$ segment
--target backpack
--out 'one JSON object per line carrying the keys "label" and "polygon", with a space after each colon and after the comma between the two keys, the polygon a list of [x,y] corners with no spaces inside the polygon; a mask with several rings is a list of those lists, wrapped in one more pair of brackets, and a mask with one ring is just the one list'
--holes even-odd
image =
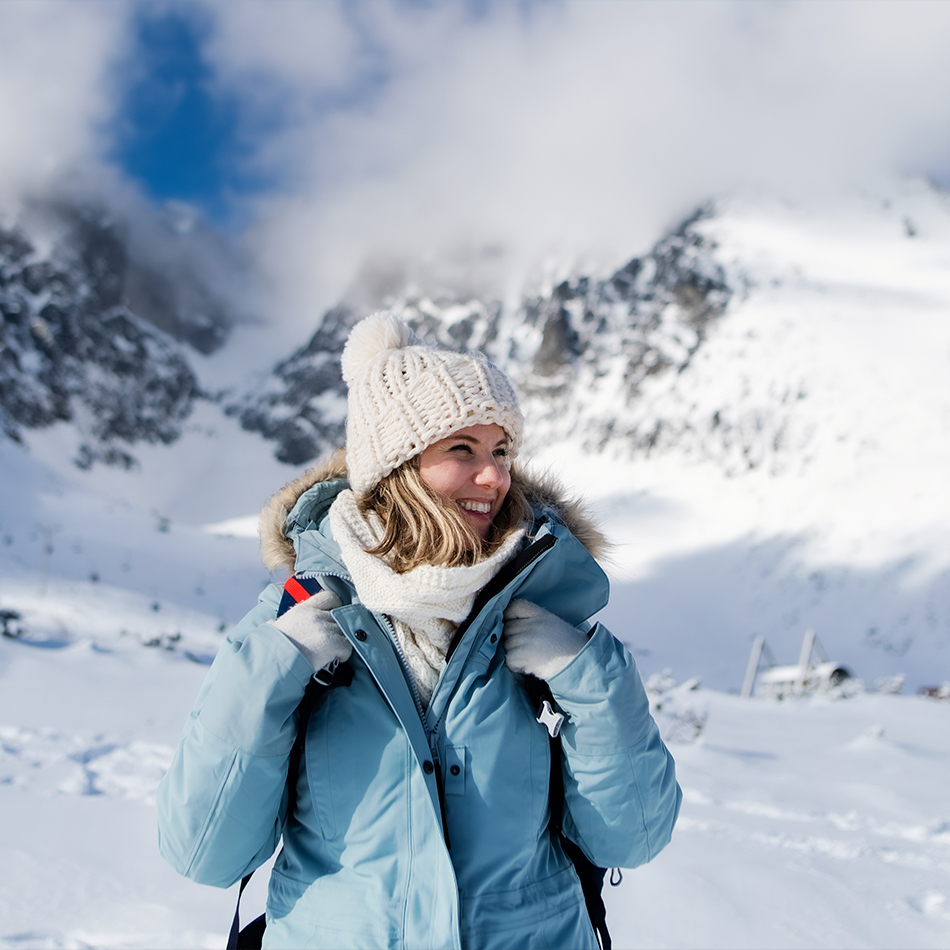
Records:
{"label": "backpack", "polygon": [[[611,941],[606,922],[606,912],[602,891],[606,869],[595,866],[575,843],[564,835],[561,827],[564,795],[559,733],[560,721],[554,727],[548,723],[548,716],[553,715],[553,697],[546,683],[532,676],[525,676],[525,688],[532,706],[539,711],[537,722],[547,725],[551,745],[549,793],[551,831],[573,864],[580,880],[589,917],[602,950],[611,950]],[[298,731],[289,757],[287,818],[294,814],[296,802],[296,788],[310,714],[319,700],[328,690],[350,684],[354,672],[347,662],[329,670],[323,669],[314,674],[298,707]],[[260,950],[266,925],[266,914],[262,914],[242,929],[239,918],[241,897],[254,872],[242,878],[226,950]],[[302,575],[288,578],[278,609],[278,617],[291,607],[317,593],[321,588],[315,579]],[[616,879],[611,874],[611,884],[617,886],[623,878],[618,868]]]}

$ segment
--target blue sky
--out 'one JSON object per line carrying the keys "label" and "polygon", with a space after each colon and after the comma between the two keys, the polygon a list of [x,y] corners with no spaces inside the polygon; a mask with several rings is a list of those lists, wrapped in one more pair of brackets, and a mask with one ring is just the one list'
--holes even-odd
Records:
{"label": "blue sky", "polygon": [[242,132],[240,103],[236,96],[224,94],[213,82],[212,70],[202,55],[202,43],[212,26],[199,10],[165,9],[154,11],[143,3],[134,21],[135,44],[115,68],[122,93],[108,131],[114,143],[110,156],[155,201],[179,200],[200,208],[213,224],[227,226],[237,214],[235,200],[266,191],[275,184],[249,170],[245,161],[252,151]]}

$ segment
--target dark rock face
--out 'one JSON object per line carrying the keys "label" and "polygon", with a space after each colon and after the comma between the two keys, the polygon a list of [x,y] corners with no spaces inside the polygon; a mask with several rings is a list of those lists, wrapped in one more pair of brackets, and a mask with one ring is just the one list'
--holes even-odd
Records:
{"label": "dark rock face", "polygon": [[[0,230],[0,423],[7,436],[19,440],[23,429],[46,427],[58,421],[73,421],[84,438],[76,463],[85,468],[97,461],[127,466],[135,463],[126,448],[138,441],[168,443],[176,439],[201,389],[176,341],[130,310],[125,290],[133,269],[119,228],[97,213],[76,209],[60,210],[59,221],[67,223],[50,250],[44,252],[20,229]],[[206,345],[213,341],[201,327],[189,332]]]}
{"label": "dark rock face", "polygon": [[[578,433],[590,449],[621,440],[633,451],[650,448],[656,440],[656,431],[640,431],[634,416],[625,417],[625,409],[635,402],[647,377],[661,373],[684,371],[705,339],[708,326],[724,312],[733,292],[701,224],[711,213],[703,208],[664,238],[644,257],[634,259],[604,281],[582,276],[564,281],[543,295],[527,296],[516,309],[506,310],[499,301],[445,295],[430,297],[416,294],[386,299],[384,304],[402,316],[423,337],[455,350],[480,349],[506,371],[518,386],[528,423],[528,448]],[[300,465],[344,442],[345,388],[340,377],[339,358],[349,329],[364,313],[341,305],[327,313],[321,327],[305,346],[277,366],[264,393],[251,394],[231,409],[246,427],[277,441],[277,458]]]}
{"label": "dark rock face", "polygon": [[[588,448],[602,448],[608,441],[623,441],[632,450],[650,448],[653,434],[638,431],[632,420],[625,420],[625,409],[635,402],[646,379],[659,373],[684,371],[705,339],[709,324],[723,314],[733,293],[724,270],[715,257],[715,246],[699,226],[711,213],[703,208],[664,238],[645,257],[633,259],[606,280],[592,280],[584,276],[559,284],[550,295],[525,300],[516,318],[524,343],[512,350],[504,367],[517,382],[537,433],[536,444],[553,437],[580,434]],[[536,331],[525,339],[526,326]]]}
{"label": "dark rock face", "polygon": [[245,429],[258,432],[276,442],[275,456],[278,460],[289,464],[300,465],[344,443],[345,399],[346,390],[340,370],[340,357],[350,329],[359,317],[352,309],[342,305],[327,311],[320,327],[306,344],[276,366],[262,391],[249,394],[241,401],[228,406],[225,412],[237,416]]}

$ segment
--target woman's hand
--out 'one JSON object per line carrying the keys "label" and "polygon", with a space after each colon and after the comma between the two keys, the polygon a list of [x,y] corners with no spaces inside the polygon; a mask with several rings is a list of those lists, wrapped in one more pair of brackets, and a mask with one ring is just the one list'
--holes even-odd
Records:
{"label": "woman's hand", "polygon": [[335,660],[345,662],[352,655],[352,647],[329,612],[333,609],[342,606],[342,601],[330,591],[322,590],[309,598],[296,604],[279,617],[268,622],[287,637],[311,663],[316,672],[328,666]]}
{"label": "woman's hand", "polygon": [[506,650],[506,663],[510,670],[533,675],[543,680],[547,680],[563,670],[587,642],[586,635],[560,618],[527,600],[516,599],[511,601],[504,613],[503,643]]}

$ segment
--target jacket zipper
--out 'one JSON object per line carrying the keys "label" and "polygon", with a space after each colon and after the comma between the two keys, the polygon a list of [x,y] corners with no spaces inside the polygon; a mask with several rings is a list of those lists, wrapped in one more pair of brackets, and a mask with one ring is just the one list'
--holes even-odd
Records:
{"label": "jacket zipper", "polygon": [[[557,539],[552,533],[532,544],[504,567],[479,593],[468,616],[458,627],[446,652],[444,673],[452,656],[468,629],[487,604],[499,593],[553,546]],[[437,742],[438,731],[445,713],[437,720],[434,729],[430,731],[426,723],[425,710],[394,627],[388,616],[379,614],[384,620],[415,704],[424,731],[426,735],[433,764],[442,821],[444,841],[447,849],[451,849],[447,820],[444,784]],[[351,577],[329,571],[299,572],[306,577],[335,576],[352,584]]]}
{"label": "jacket zipper", "polygon": [[[407,659],[400,643],[394,627],[388,616],[384,614],[378,614],[382,618],[388,631],[390,640],[394,647],[415,704],[416,708],[424,729],[432,752],[433,738],[426,727],[425,720],[425,711],[421,699],[410,671]],[[352,578],[343,574],[327,571],[301,571],[300,576],[316,579],[322,576],[334,576],[352,584]]]}
{"label": "jacket zipper", "polygon": [[499,571],[479,593],[468,616],[458,627],[447,650],[446,657],[446,667],[468,629],[487,604],[556,543],[557,539],[553,534],[549,534],[540,540],[533,543]]}
{"label": "jacket zipper", "polygon": [[336,577],[352,584],[352,578],[348,575],[336,572],[328,571],[299,571],[293,576],[299,576],[311,579],[317,579],[323,576],[329,576]]}
{"label": "jacket zipper", "polygon": [[451,849],[450,838],[447,823],[444,786],[437,743],[437,734],[427,728],[425,717],[425,711],[407,660],[391,620],[386,614],[380,614],[390,634],[390,639],[394,646],[412,695],[424,730],[428,741],[438,793],[443,829],[443,834],[447,850]]}
{"label": "jacket zipper", "polygon": [[[380,614],[388,631],[390,640],[394,647],[405,678],[409,688],[428,742],[436,783],[443,829],[443,835],[447,850],[451,849],[446,813],[444,784],[436,734],[430,731],[426,724],[424,708],[403,650],[393,625],[388,616],[384,614]],[[346,575],[329,571],[300,571],[300,576],[316,579],[322,576],[334,576],[352,584],[352,578]]]}
{"label": "jacket zipper", "polygon": [[[548,535],[540,541],[535,542],[509,563],[480,591],[467,618],[459,625],[447,650],[444,673],[451,657],[468,629],[487,604],[556,543],[555,535]],[[436,746],[438,732],[449,705],[447,705],[437,720],[431,733],[427,727],[423,713],[423,726],[429,739],[434,761],[436,779],[440,802],[446,848],[451,849],[445,807],[445,794],[441,767]],[[417,698],[418,709],[422,710],[421,703]],[[413,683],[413,694],[417,695]]]}

